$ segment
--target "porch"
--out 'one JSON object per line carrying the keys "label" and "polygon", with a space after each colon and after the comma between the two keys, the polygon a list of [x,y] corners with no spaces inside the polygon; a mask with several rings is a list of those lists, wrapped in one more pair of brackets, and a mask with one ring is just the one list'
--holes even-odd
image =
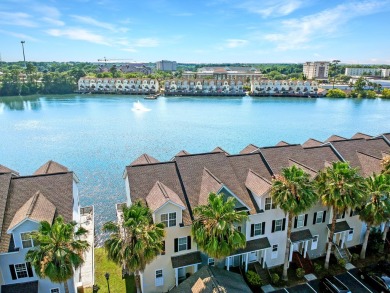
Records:
{"label": "porch", "polygon": [[309,244],[311,241],[311,250],[315,245],[315,249],[317,247],[318,237],[312,235],[310,229],[303,229],[305,230],[296,231],[291,233],[290,243],[289,266],[291,261],[293,261],[300,267],[305,269],[305,272],[309,273],[313,270],[313,266],[309,257],[307,253]]}
{"label": "porch", "polygon": [[[343,248],[345,246],[346,248],[346,241],[351,241],[353,237],[353,228],[350,227],[347,221],[339,221],[341,222],[336,222],[335,230],[333,238],[333,243],[339,247]],[[330,233],[331,226],[333,225],[329,224],[327,226]]]}
{"label": "porch", "polygon": [[177,286],[186,279],[193,274],[197,272],[198,269],[198,265],[202,262],[201,257],[201,255],[199,251],[195,252],[189,253],[186,254],[173,257],[171,257],[172,265],[175,271],[175,285]]}

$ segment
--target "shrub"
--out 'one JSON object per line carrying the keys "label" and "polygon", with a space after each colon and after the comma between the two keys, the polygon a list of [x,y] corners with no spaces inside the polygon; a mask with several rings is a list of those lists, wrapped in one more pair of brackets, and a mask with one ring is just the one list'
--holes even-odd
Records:
{"label": "shrub", "polygon": [[271,275],[271,279],[272,283],[276,285],[279,281],[280,280],[280,276],[276,273],[274,273]]}
{"label": "shrub", "polygon": [[314,263],[314,271],[317,275],[318,274],[322,271],[322,265],[318,264],[319,263]]}
{"label": "shrub", "polygon": [[366,98],[376,98],[376,93],[374,91],[370,90],[369,89],[366,93]]}
{"label": "shrub", "polygon": [[346,264],[346,260],[341,258],[338,260],[338,265],[344,268]]}
{"label": "shrub", "polygon": [[262,285],[262,281],[260,277],[256,272],[252,271],[248,271],[246,274],[246,277],[250,285],[255,286],[260,286]]}
{"label": "shrub", "polygon": [[390,97],[390,89],[385,88],[384,90],[383,88],[382,94],[382,98],[386,98],[389,99]]}
{"label": "shrub", "polygon": [[355,253],[353,253],[352,256],[351,261],[357,261],[359,258],[359,254]]}
{"label": "shrub", "polygon": [[305,275],[305,270],[302,268],[297,268],[296,271],[296,276],[300,279],[304,277]]}
{"label": "shrub", "polygon": [[343,90],[339,89],[335,88],[337,89],[332,89],[328,90],[328,91],[326,95],[327,97],[336,98],[346,98],[347,96],[345,92]]}

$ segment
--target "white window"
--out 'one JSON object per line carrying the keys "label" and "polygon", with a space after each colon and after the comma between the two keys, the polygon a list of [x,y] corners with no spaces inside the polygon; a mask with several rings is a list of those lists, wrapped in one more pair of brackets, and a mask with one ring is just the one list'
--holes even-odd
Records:
{"label": "white window", "polygon": [[277,258],[278,254],[278,246],[277,244],[272,246],[272,250],[271,259],[273,259]]}
{"label": "white window", "polygon": [[214,258],[208,258],[208,265],[212,266],[216,265],[215,264]]}
{"label": "white window", "polygon": [[163,277],[163,270],[156,270],[155,277],[155,286],[162,286],[164,284]]}
{"label": "white window", "polygon": [[262,227],[263,227],[262,223],[257,223],[259,224],[254,224],[254,236],[263,235],[264,233],[264,231],[262,231]]}
{"label": "white window", "polygon": [[282,227],[283,221],[282,219],[278,220],[275,220],[275,227],[274,231],[276,232],[278,231],[282,231]]}
{"label": "white window", "polygon": [[317,235],[313,236],[313,237],[311,245],[311,250],[313,250],[317,249],[318,243],[318,235]]}
{"label": "white window", "polygon": [[50,293],[60,293],[60,292],[59,288],[55,288],[51,289]]}
{"label": "white window", "polygon": [[161,214],[161,222],[165,224],[166,227],[169,227],[176,226],[176,214],[175,212],[173,213]]}
{"label": "white window", "polygon": [[350,228],[350,230],[348,232],[347,241],[352,241],[354,232],[354,228]]}
{"label": "white window", "polygon": [[188,250],[187,249],[187,237],[182,237],[184,238],[179,238],[178,241],[178,251]]}
{"label": "white window", "polygon": [[266,199],[265,197],[265,210],[275,209],[275,204],[273,202],[271,197],[267,197]]}
{"label": "white window", "polygon": [[26,264],[24,263],[20,263],[22,264],[15,264],[15,271],[18,279],[20,278],[24,278],[28,277],[28,273]]}
{"label": "white window", "polygon": [[318,223],[322,223],[323,219],[323,213],[324,213],[323,211],[319,211],[318,213],[317,211],[315,223],[318,224]]}
{"label": "white window", "polygon": [[304,227],[304,225],[305,215],[299,215],[297,218],[297,227],[295,228],[299,228]]}
{"label": "white window", "polygon": [[21,234],[21,239],[23,248],[30,248],[34,246],[33,243],[33,241],[30,233],[28,232],[26,233],[21,233],[20,236]]}

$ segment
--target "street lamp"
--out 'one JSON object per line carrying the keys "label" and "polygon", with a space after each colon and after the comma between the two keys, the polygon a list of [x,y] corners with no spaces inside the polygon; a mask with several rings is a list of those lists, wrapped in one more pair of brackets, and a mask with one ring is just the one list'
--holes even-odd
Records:
{"label": "street lamp", "polygon": [[333,74],[333,90],[334,88],[336,74],[336,70],[337,64],[341,61],[339,60],[334,60],[333,59],[332,64],[333,70],[332,68]]}
{"label": "street lamp", "polygon": [[97,293],[100,288],[98,285],[93,285],[93,289],[92,287],[93,291],[93,293]]}
{"label": "street lamp", "polygon": [[106,281],[107,279],[108,293],[110,293],[109,280],[110,275],[107,271],[105,274]]}
{"label": "street lamp", "polygon": [[26,62],[24,48],[25,41],[21,41],[23,53],[24,62],[24,66],[26,69]]}

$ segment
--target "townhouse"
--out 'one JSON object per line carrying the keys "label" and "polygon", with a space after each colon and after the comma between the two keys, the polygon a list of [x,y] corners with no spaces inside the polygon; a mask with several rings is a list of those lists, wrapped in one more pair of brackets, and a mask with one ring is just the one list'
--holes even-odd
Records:
{"label": "townhouse", "polygon": [[315,81],[305,81],[297,80],[299,81],[285,80],[268,80],[262,79],[264,80],[255,80],[251,82],[251,94],[255,96],[257,95],[261,96],[262,95],[280,95],[284,96],[295,95],[304,95],[306,96],[311,95],[315,96],[318,92],[318,83]]}
{"label": "townhouse", "polygon": [[225,67],[203,67],[198,69],[197,72],[187,71],[183,72],[183,78],[191,79],[198,78],[202,79],[205,78],[211,78],[217,80],[239,80],[237,79],[246,80],[252,80],[257,79],[263,77],[260,71],[253,67],[235,66],[227,66]]}
{"label": "townhouse", "polygon": [[[287,237],[286,214],[272,202],[270,194],[272,176],[281,172],[282,168],[294,165],[301,168],[313,177],[322,169],[337,161],[349,161],[352,167],[358,167],[362,176],[370,176],[373,172],[380,173],[382,157],[390,155],[390,133],[372,137],[361,132],[348,139],[338,136],[332,136],[323,142],[311,138],[303,144],[289,144],[283,141],[272,147],[258,147],[250,144],[238,154],[231,155],[219,147],[208,153],[190,154],[183,149],[168,162],[160,162],[145,153],[125,168],[124,176],[128,205],[137,200],[143,200],[153,212],[154,222],[162,222],[166,225],[165,248],[163,253],[147,266],[141,277],[142,292],[166,292],[177,286],[206,265],[216,265],[227,270],[232,270],[239,266],[246,271],[251,263],[257,263],[263,267],[271,267],[283,264]],[[207,203],[209,192],[220,193],[236,199],[236,209],[248,212],[248,220],[242,223],[237,223],[236,228],[246,235],[246,247],[235,252],[221,262],[210,258],[199,250],[191,235],[191,224],[193,219],[193,207]],[[333,212],[318,202],[314,207],[295,218],[291,238],[290,260],[296,257],[301,259],[316,258],[324,255]],[[366,225],[360,221],[355,211],[349,209],[337,217],[336,232],[333,239],[337,252],[362,243]]]}
{"label": "townhouse", "polygon": [[32,176],[21,176],[15,171],[0,165],[0,271],[0,281],[1,291],[10,293],[17,292],[36,292],[65,293],[64,284],[53,283],[48,279],[40,279],[31,264],[25,260],[25,254],[35,245],[29,233],[38,229],[40,221],[47,221],[51,224],[58,215],[63,216],[65,221],[76,221],[89,231],[89,240],[91,248],[85,257],[85,265],[74,272],[74,277],[68,281],[69,292],[77,292],[77,287],[92,286],[94,282],[93,255],[93,208],[85,208],[80,212],[78,187],[77,186],[78,180],[75,174],[56,162],[50,161],[38,168]]}
{"label": "townhouse", "polygon": [[78,82],[78,88],[79,92],[106,93],[112,93],[135,94],[150,94],[159,92],[159,83],[157,80],[148,78],[134,78],[130,79],[120,78],[95,78],[81,77]]}
{"label": "townhouse", "polygon": [[241,96],[245,95],[243,88],[244,81],[239,79],[237,80],[233,80],[201,79],[174,79],[165,81],[164,86],[164,94],[168,96],[171,95],[222,95],[226,96],[233,95]]}

